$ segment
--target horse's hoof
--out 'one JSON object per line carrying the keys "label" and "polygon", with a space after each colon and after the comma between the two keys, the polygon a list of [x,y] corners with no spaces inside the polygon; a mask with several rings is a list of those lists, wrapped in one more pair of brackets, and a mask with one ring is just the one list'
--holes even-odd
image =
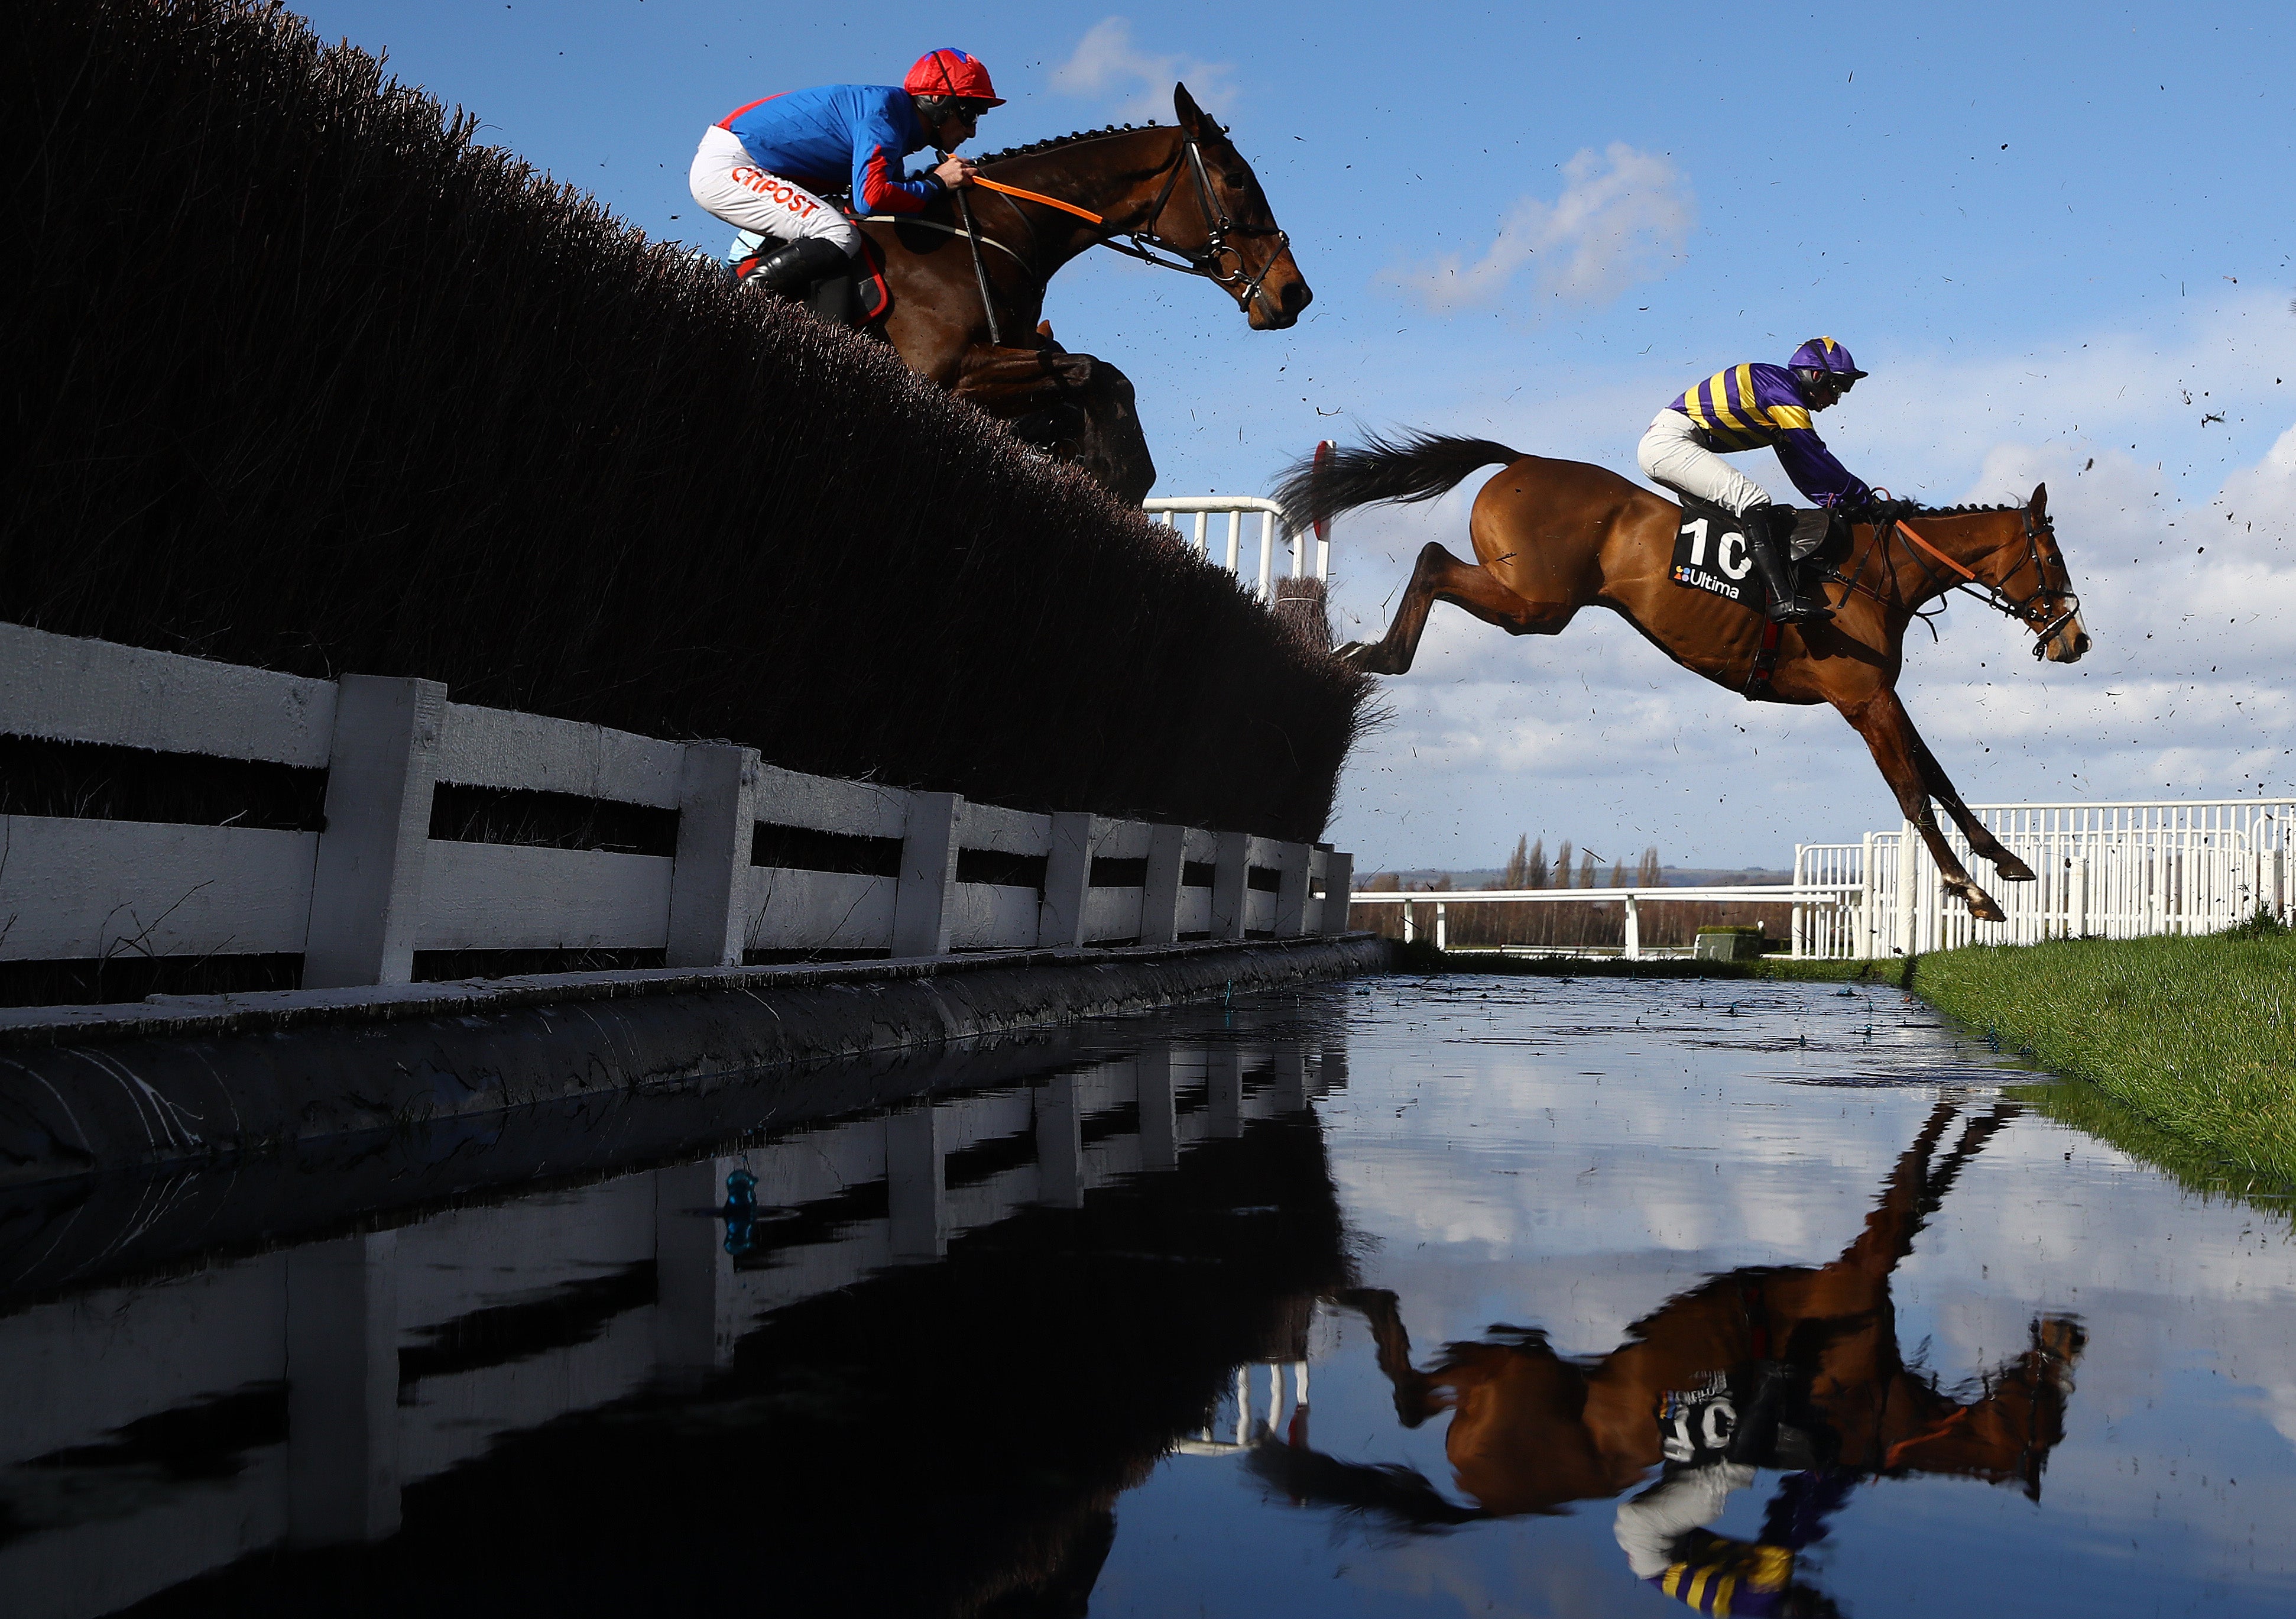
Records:
{"label": "horse's hoof", "polygon": [[1384,665],[1379,645],[1350,641],[1334,649],[1333,655],[1361,673],[1381,675],[1394,672]]}
{"label": "horse's hoof", "polygon": [[2006,922],[2005,912],[1991,896],[1973,883],[1969,883],[1959,891],[1971,915],[1978,921],[1995,923]]}
{"label": "horse's hoof", "polygon": [[2037,881],[2037,875],[2026,863],[2017,857],[2005,851],[2001,855],[1991,858],[1997,877],[2005,882],[2020,883]]}

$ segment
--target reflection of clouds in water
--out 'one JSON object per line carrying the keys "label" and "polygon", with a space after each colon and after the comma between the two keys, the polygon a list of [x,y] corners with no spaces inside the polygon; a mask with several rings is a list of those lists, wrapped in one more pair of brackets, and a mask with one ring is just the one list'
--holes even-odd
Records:
{"label": "reflection of clouds in water", "polygon": [[[1695,1009],[1696,989],[1515,983],[1493,1011],[1420,1003],[1407,1009],[1418,1029],[1398,1040],[1394,1025],[1363,1031],[1332,1164],[1351,1222],[1378,1239],[1364,1279],[1398,1290],[1420,1365],[1500,1320],[1545,1329],[1562,1354],[1599,1357],[1620,1346],[1632,1323],[1714,1275],[1751,1264],[1823,1265],[1855,1237],[1885,1176],[1939,1093],[1928,1086],[1864,1089],[1840,1081],[1950,1063],[1972,1078],[1985,1063],[1890,997],[1826,1005],[1823,991],[1773,991],[1717,1040],[1713,1008]],[[2120,1152],[2030,1112],[1992,1138],[1964,1170],[1897,1272],[1893,1294],[1900,1346],[1949,1388],[1966,1388],[2024,1350],[2037,1316],[2078,1313],[2091,1331],[2038,1514],[2013,1490],[1919,1478],[1881,1483],[1829,1551],[1843,1596],[1904,1575],[1882,1539],[2043,1536],[2034,1552],[2126,1564],[2149,1582],[2275,1569],[2288,1560],[2273,1526],[2296,1519],[2296,1368],[2285,1347],[2296,1259],[2286,1218],[2191,1195]],[[1455,1599],[1466,1611],[1631,1612],[1644,1600],[1603,1553],[1552,1524],[1541,1532],[1541,1572],[1500,1588],[1488,1582],[1496,1553],[1476,1551],[1473,1579],[1431,1573],[1457,1551],[1408,1546],[1378,1564],[1383,1583]],[[1843,1056],[1829,1012],[1884,1023],[1878,1050]],[[1759,1050],[1783,1031],[1811,1034],[1808,1050]],[[1349,1332],[1344,1352],[1371,1368],[1365,1336]],[[1486,1028],[1515,1044],[1457,1039]],[[1454,1543],[1500,1532],[1480,1525]]]}
{"label": "reflection of clouds in water", "polygon": [[[1371,1611],[1396,1611],[1406,1598],[1436,1611],[1480,1615],[1571,1615],[1573,1619],[1609,1619],[1650,1613],[1649,1593],[1620,1575],[1620,1557],[1605,1533],[1600,1542],[1558,1532],[1551,1523],[1479,1524],[1458,1535],[1405,1542],[1375,1561],[1349,1567],[1349,1581],[1365,1591],[1380,1593],[1395,1603]],[[1429,1598],[1447,1599],[1439,1607]]]}
{"label": "reflection of clouds in water", "polygon": [[[2296,1382],[2284,1382],[2259,1387],[2259,1408],[2274,1428],[2292,1449],[2296,1449]],[[2282,1354],[2285,1353],[2284,1336],[2281,1344]]]}

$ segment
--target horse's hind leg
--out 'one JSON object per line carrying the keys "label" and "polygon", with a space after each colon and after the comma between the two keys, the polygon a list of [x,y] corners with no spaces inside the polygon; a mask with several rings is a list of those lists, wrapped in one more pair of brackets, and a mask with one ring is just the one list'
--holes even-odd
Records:
{"label": "horse's hind leg", "polygon": [[1931,809],[1928,779],[1919,761],[1927,752],[1895,692],[1885,688],[1862,702],[1840,708],[1844,717],[1865,739],[1876,763],[1897,798],[1905,817],[1923,838],[1939,868],[1944,888],[1962,898],[1973,917],[1985,921],[2005,921],[2006,913],[1969,875],[1946,842]]}
{"label": "horse's hind leg", "polygon": [[2002,880],[2011,882],[2036,881],[2036,875],[2027,864],[2000,843],[1993,833],[1968,809],[1934,757],[1908,719],[1906,727],[1913,739],[1915,762],[1921,772],[1929,794],[1941,805],[1967,838],[1974,853],[1993,864]]}
{"label": "horse's hind leg", "polygon": [[1461,561],[1438,542],[1423,547],[1387,634],[1376,643],[1352,643],[1337,649],[1337,654],[1367,673],[1398,676],[1411,668],[1432,605],[1438,600],[1451,602],[1478,618],[1515,634],[1559,634],[1575,613],[1576,604],[1536,604],[1518,596],[1481,566]]}

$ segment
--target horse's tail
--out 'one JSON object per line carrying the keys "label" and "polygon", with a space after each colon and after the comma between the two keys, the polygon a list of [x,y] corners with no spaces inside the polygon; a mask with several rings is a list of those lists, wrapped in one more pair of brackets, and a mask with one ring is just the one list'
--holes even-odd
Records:
{"label": "horse's tail", "polygon": [[1268,1485],[1300,1502],[1336,1508],[1352,1515],[1372,1514],[1388,1526],[1415,1533],[1439,1533],[1491,1516],[1486,1509],[1462,1507],[1447,1500],[1419,1472],[1401,1466],[1349,1463],[1315,1451],[1268,1439],[1255,1446],[1247,1459],[1250,1470]]}
{"label": "horse's tail", "polygon": [[1414,503],[1432,499],[1449,491],[1478,468],[1520,460],[1521,453],[1494,441],[1412,431],[1391,441],[1373,434],[1360,448],[1337,448],[1320,464],[1310,456],[1288,469],[1275,496],[1294,523],[1305,527],[1362,506],[1390,502]]}

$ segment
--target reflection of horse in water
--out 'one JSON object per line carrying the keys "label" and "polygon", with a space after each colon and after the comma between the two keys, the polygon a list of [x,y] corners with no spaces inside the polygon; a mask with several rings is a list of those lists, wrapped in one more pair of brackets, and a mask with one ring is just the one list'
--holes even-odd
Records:
{"label": "reflection of horse in water", "polygon": [[[1824,1267],[1748,1268],[1716,1278],[1633,1325],[1624,1344],[1589,1366],[1561,1359],[1537,1329],[1493,1329],[1500,1340],[1451,1344],[1432,1370],[1416,1369],[1393,1294],[1365,1291],[1341,1296],[1366,1314],[1404,1425],[1452,1411],[1445,1449],[1471,1508],[1453,1504],[1414,1472],[1356,1465],[1270,1444],[1255,1455],[1256,1470],[1295,1497],[1367,1511],[1408,1529],[1554,1510],[1570,1502],[1621,1496],[1663,1466],[1663,1478],[1620,1508],[1618,1537],[1637,1574],[1702,1609],[1745,1613],[1824,1611],[1824,1598],[1790,1582],[1793,1551],[1822,1535],[1824,1517],[1859,1479],[1932,1474],[2017,1484],[2036,1500],[2047,1453],[2059,1442],[2070,1368],[2085,1336],[2071,1318],[2037,1317],[2027,1349],[1986,1376],[1977,1398],[1960,1400],[1904,1363],[1898,1344],[1890,1278],[1964,1164],[2016,1112],[2004,1105],[1968,1122],[1948,1152],[1937,1152],[1957,1112],[1941,1102],[1898,1163],[1857,1238]],[[1702,1530],[1761,1467],[1792,1469],[1758,1543],[1726,1541]]]}

